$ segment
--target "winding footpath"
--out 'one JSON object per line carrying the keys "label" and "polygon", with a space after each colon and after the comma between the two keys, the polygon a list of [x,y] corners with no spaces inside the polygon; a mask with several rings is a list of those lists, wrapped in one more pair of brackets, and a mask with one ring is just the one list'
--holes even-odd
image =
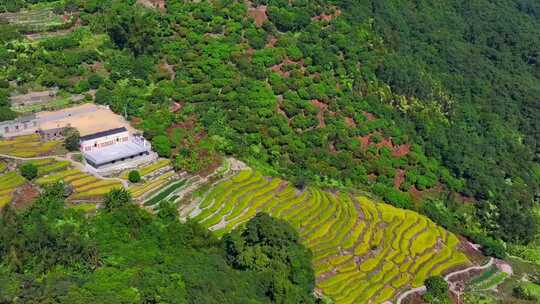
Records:
{"label": "winding footpath", "polygon": [[[449,283],[449,290],[456,294],[460,294],[455,288],[455,283],[448,281],[453,277],[460,274],[468,272],[474,270],[482,270],[486,269],[490,267],[495,263],[495,259],[491,257],[488,263],[481,266],[473,266],[466,268],[462,270],[456,271],[448,274],[444,277],[445,281]],[[426,286],[425,285],[409,290],[401,294],[397,299],[396,304],[401,304],[404,299],[413,294],[417,293],[421,293],[426,291]]]}

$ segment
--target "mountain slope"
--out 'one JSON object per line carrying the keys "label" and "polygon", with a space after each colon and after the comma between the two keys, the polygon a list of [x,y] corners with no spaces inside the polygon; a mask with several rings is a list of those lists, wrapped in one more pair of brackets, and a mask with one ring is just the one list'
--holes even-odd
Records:
{"label": "mountain slope", "polygon": [[400,293],[424,284],[426,278],[444,273],[451,269],[468,265],[468,259],[460,250],[459,241],[455,235],[448,232],[425,217],[414,212],[400,209],[384,204],[375,202],[368,197],[322,191],[316,188],[309,188],[299,191],[286,182],[277,178],[267,178],[252,170],[245,170],[216,184],[200,197],[195,199],[199,204],[188,203],[180,205],[180,212],[187,218],[192,218],[221,236],[235,228],[241,227],[258,212],[264,212],[287,221],[299,231],[301,242],[313,252],[313,263],[317,278],[317,287],[320,293],[330,297],[337,303],[382,303],[389,300],[394,301]]}

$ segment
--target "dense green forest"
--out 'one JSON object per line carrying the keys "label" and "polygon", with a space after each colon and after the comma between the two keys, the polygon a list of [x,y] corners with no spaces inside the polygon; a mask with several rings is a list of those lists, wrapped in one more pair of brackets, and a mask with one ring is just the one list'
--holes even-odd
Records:
{"label": "dense green forest", "polygon": [[[107,104],[139,125],[160,155],[173,158],[176,168],[195,172],[205,169],[221,155],[234,155],[269,174],[284,176],[301,188],[304,184],[367,190],[400,207],[417,209],[451,230],[463,234],[488,247],[491,254],[504,255],[502,243],[528,244],[537,234],[537,219],[533,211],[539,199],[540,157],[540,7],[534,0],[422,1],[355,1],[257,0],[250,4],[230,0],[190,2],[176,0],[166,1],[166,10],[149,9],[130,1],[75,0],[54,2],[56,12],[78,12],[81,26],[69,34],[24,44],[15,25],[1,24],[0,69],[0,106],[6,108],[8,93],[28,91],[38,86],[56,86],[70,93],[84,93],[94,90],[96,103]],[[5,11],[17,11],[40,1],[20,1],[16,6],[0,5]],[[260,5],[267,6],[258,25],[248,12]],[[181,110],[170,111],[175,102]]]}
{"label": "dense green forest", "polygon": [[107,196],[105,207],[91,218],[64,206],[64,184],[50,186],[27,210],[19,212],[9,207],[2,212],[0,219],[0,303],[316,303],[312,293],[314,285],[314,274],[311,268],[311,252],[298,243],[297,232],[286,223],[261,214],[250,221],[243,232],[233,232],[222,241],[218,240],[207,230],[191,222],[183,224],[178,221],[176,209],[170,204],[163,204],[155,216],[130,203],[129,194],[123,190],[115,190]]}

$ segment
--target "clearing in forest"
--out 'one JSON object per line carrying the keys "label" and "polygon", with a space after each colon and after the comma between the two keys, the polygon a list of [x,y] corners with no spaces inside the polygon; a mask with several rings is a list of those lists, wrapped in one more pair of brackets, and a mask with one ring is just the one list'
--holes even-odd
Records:
{"label": "clearing in forest", "polygon": [[423,285],[424,280],[429,276],[441,274],[452,268],[469,264],[468,258],[456,248],[459,242],[456,236],[440,227],[427,218],[413,211],[400,209],[381,203],[376,203],[367,197],[350,195],[346,193],[332,193],[313,188],[300,191],[279,178],[268,178],[255,171],[247,170],[217,184],[207,192],[196,206],[192,204],[181,206],[192,210],[181,210],[181,214],[187,214],[221,236],[235,228],[240,227],[258,212],[264,212],[286,220],[299,231],[302,241],[314,254],[313,261],[317,279],[317,289],[338,303],[381,303],[392,299],[405,290]]}

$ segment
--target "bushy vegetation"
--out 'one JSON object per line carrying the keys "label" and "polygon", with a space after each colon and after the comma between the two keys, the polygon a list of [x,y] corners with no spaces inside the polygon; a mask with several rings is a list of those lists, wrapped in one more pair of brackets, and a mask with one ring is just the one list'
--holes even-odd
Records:
{"label": "bushy vegetation", "polygon": [[425,281],[426,291],[421,297],[428,303],[437,304],[448,304],[452,303],[448,293],[449,292],[448,283],[440,276],[435,276],[429,278]]}
{"label": "bushy vegetation", "polygon": [[315,299],[311,293],[314,287],[315,278],[311,263],[311,252],[299,243],[299,235],[286,221],[274,219],[267,214],[261,213],[252,218],[241,231],[234,231],[224,237],[224,244],[228,261],[235,269],[257,271],[267,273],[269,280],[268,289],[274,291],[272,295],[272,303],[315,303]]}
{"label": "bushy vegetation", "polygon": [[138,170],[133,170],[129,172],[128,179],[131,183],[137,183],[141,181],[141,176]]}
{"label": "bushy vegetation", "polygon": [[64,141],[64,145],[67,150],[70,151],[79,151],[80,147],[80,134],[78,130],[74,128],[66,128],[63,132],[63,136],[65,137]]}
{"label": "bushy vegetation", "polygon": [[30,162],[26,162],[28,163],[23,163],[19,168],[19,169],[21,176],[22,176],[28,180],[32,180],[38,176],[38,167],[34,164]]}
{"label": "bushy vegetation", "polygon": [[[230,261],[223,242],[216,239],[205,229],[192,222],[181,224],[166,205],[154,216],[130,203],[129,192],[116,191],[107,196],[107,208],[98,212],[96,216],[88,218],[83,212],[64,208],[62,184],[58,184],[47,189],[33,205],[20,214],[8,206],[0,216],[0,301],[5,302],[19,301],[41,303],[53,301],[57,303],[147,303],[158,302],[181,303],[277,303],[275,299],[305,299],[307,303],[313,303],[312,292],[313,280],[295,280],[297,272],[304,271],[309,274],[309,260],[298,266],[287,263],[279,256],[296,256],[302,249],[289,237],[294,235],[289,226],[281,227],[282,222],[269,220],[264,221],[265,232],[260,231],[276,244],[284,244],[273,248],[280,255],[271,255],[272,251],[267,248],[267,261],[272,265],[280,265],[280,269],[238,269],[229,265]],[[271,234],[272,231],[287,231],[287,234]]]}
{"label": "bushy vegetation", "polygon": [[540,285],[532,282],[523,282],[514,288],[514,295],[519,298],[525,300],[536,301],[534,302],[540,301]]}

